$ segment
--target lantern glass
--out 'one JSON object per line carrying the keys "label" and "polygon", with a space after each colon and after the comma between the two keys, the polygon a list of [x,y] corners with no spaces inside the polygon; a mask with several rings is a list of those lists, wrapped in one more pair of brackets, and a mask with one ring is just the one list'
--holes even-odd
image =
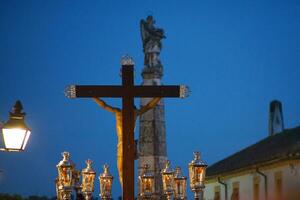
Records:
{"label": "lantern glass", "polygon": [[151,197],[155,191],[154,184],[154,176],[153,174],[149,172],[149,165],[145,164],[147,165],[144,165],[144,170],[142,174],[142,175],[139,176],[140,188],[140,193],[139,191],[140,196],[145,197]]}
{"label": "lantern glass", "polygon": [[86,168],[82,170],[82,192],[91,193],[94,191],[94,182],[96,173],[95,172],[92,168],[92,162],[91,160],[87,160],[86,162],[87,166]]}
{"label": "lantern glass", "polygon": [[104,172],[99,176],[100,186],[100,197],[103,198],[111,198],[112,194],[111,190],[112,186],[113,176],[110,175],[109,171],[109,167],[108,165],[104,165]]}
{"label": "lantern glass", "polygon": [[174,179],[174,171],[170,169],[170,161],[167,161],[166,164],[165,168],[162,171],[162,175],[163,187],[164,193],[168,195],[173,193]]}
{"label": "lantern glass", "polygon": [[187,179],[186,177],[181,175],[181,171],[180,167],[177,167],[175,171],[174,182],[174,198],[177,199],[186,199],[186,191]]}
{"label": "lantern glass", "polygon": [[62,153],[63,157],[63,160],[60,161],[57,166],[58,172],[58,176],[59,180],[58,180],[62,186],[67,187],[71,187],[72,185],[72,178],[73,166],[69,159],[69,154],[68,152],[64,152]]}
{"label": "lantern glass", "polygon": [[203,161],[200,158],[200,153],[198,152],[194,152],[194,160],[191,161],[189,165],[190,184],[190,186],[192,189],[193,190],[197,189],[202,188],[204,187],[205,175],[207,164]]}
{"label": "lantern glass", "polygon": [[16,150],[14,151],[24,150],[28,141],[31,132],[30,131],[30,130],[14,128],[13,129],[3,128],[2,130],[3,134],[3,138],[5,147],[5,149],[13,151]]}

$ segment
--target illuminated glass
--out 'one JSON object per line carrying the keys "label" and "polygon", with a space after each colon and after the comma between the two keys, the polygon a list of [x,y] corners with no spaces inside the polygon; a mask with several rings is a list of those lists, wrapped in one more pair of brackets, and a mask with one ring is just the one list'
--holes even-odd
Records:
{"label": "illuminated glass", "polygon": [[9,150],[24,150],[28,141],[29,137],[31,132],[28,130],[20,129],[16,128],[10,129],[3,128],[2,130],[3,134],[4,144],[5,144],[5,148]]}

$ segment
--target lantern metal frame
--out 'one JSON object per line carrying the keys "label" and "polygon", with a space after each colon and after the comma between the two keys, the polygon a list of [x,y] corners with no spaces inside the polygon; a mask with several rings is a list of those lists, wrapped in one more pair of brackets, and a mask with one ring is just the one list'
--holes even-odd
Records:
{"label": "lantern metal frame", "polygon": [[81,188],[82,192],[84,195],[86,200],[90,200],[94,191],[94,185],[96,173],[93,169],[92,166],[92,160],[88,159],[86,162],[86,168],[81,171],[82,177],[82,181]]}
{"label": "lantern metal frame", "polygon": [[148,200],[153,198],[153,194],[155,193],[154,180],[154,174],[149,171],[149,165],[147,164],[145,164],[143,168],[143,173],[138,177],[139,183],[140,192],[139,190],[139,196],[141,200]]}
{"label": "lantern metal frame", "polygon": [[164,196],[165,194],[168,200],[171,199],[171,198],[174,193],[174,172],[170,167],[170,162],[171,161],[167,160],[164,168],[161,173],[162,174],[163,190]]}
{"label": "lantern metal frame", "polygon": [[112,197],[112,189],[113,177],[110,173],[109,171],[109,167],[106,163],[103,167],[104,171],[99,177],[100,187],[100,195],[99,195],[102,200],[110,200]]}
{"label": "lantern metal frame", "polygon": [[[9,118],[7,122],[3,123],[1,128],[2,132],[2,138],[4,142],[4,148],[0,148],[0,152],[1,151],[17,152],[24,151],[27,143],[29,139],[31,132],[30,128],[26,125],[24,118],[25,118],[26,113],[22,112],[23,108],[21,101],[18,100],[13,107],[11,112],[9,112]],[[12,141],[16,144],[10,144],[11,142]]]}
{"label": "lantern metal frame", "polygon": [[190,183],[190,187],[191,189],[194,193],[194,198],[196,199],[200,199],[200,195],[202,195],[203,190],[205,187],[204,183],[205,179],[205,175],[207,166],[208,166],[200,157],[200,152],[194,152],[194,158],[189,164],[189,169]]}
{"label": "lantern metal frame", "polygon": [[174,200],[186,200],[187,198],[186,194],[187,184],[187,177],[182,175],[180,166],[175,168],[174,181]]}

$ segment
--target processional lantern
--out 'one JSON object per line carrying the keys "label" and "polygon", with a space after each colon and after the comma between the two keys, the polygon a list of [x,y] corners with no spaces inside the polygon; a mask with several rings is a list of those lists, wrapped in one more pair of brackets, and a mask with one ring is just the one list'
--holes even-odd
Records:
{"label": "processional lantern", "polygon": [[143,168],[145,168],[144,169],[143,173],[139,176],[139,186],[140,190],[139,195],[143,200],[149,199],[152,199],[153,195],[155,191],[154,182],[154,174],[149,171],[149,165],[147,164],[145,164]]}
{"label": "processional lantern", "polygon": [[58,176],[57,185],[58,189],[58,193],[60,193],[62,199],[70,199],[71,197],[72,188],[73,184],[73,178],[72,176],[74,168],[74,164],[71,162],[69,158],[70,154],[68,152],[64,152],[62,153],[63,159],[57,164]]}
{"label": "processional lantern", "polygon": [[5,123],[3,124],[2,129],[3,138],[5,147],[4,150],[7,151],[23,151],[25,148],[29,138],[31,131],[24,121],[24,118],[26,114],[22,111],[23,107],[20,101],[16,101],[16,102],[12,110],[13,111],[9,113],[9,120]]}
{"label": "processional lantern", "polygon": [[189,167],[190,185],[191,189],[195,194],[195,199],[198,199],[199,197],[200,192],[205,188],[204,182],[205,180],[205,176],[207,165],[204,161],[200,159],[200,152],[194,152],[194,160],[193,160],[189,163]]}
{"label": "processional lantern", "polygon": [[187,177],[183,176],[181,172],[181,168],[180,167],[176,167],[175,171],[174,180],[174,199],[177,200],[185,200],[186,198],[186,193]]}
{"label": "processional lantern", "polygon": [[165,167],[162,171],[162,175],[163,189],[164,194],[166,195],[168,200],[171,199],[172,196],[174,192],[174,172],[171,168],[170,170],[170,162],[171,161],[167,160]]}
{"label": "processional lantern", "polygon": [[104,172],[99,176],[100,186],[100,195],[101,199],[106,200],[108,200],[112,198],[112,185],[113,177],[110,173],[109,171],[109,167],[108,165],[104,165],[103,170],[104,168]]}
{"label": "processional lantern", "polygon": [[91,198],[92,194],[94,191],[94,182],[96,173],[92,168],[92,162],[89,158],[86,162],[87,166],[86,168],[82,170],[81,175],[82,173],[82,192],[84,195],[86,200],[89,200]]}

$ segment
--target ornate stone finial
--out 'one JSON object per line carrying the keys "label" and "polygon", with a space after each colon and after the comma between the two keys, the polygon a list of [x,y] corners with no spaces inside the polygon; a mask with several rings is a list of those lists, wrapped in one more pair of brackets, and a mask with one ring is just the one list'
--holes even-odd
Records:
{"label": "ornate stone finial", "polygon": [[67,98],[76,98],[76,86],[74,85],[71,85],[67,86],[64,92],[64,93]]}
{"label": "ornate stone finial", "polygon": [[125,55],[121,58],[121,65],[124,66],[131,66],[135,64],[133,58],[127,54]]}
{"label": "ornate stone finial", "polygon": [[180,88],[180,98],[185,98],[190,96],[191,92],[191,91],[188,86],[184,85],[181,85]]}

